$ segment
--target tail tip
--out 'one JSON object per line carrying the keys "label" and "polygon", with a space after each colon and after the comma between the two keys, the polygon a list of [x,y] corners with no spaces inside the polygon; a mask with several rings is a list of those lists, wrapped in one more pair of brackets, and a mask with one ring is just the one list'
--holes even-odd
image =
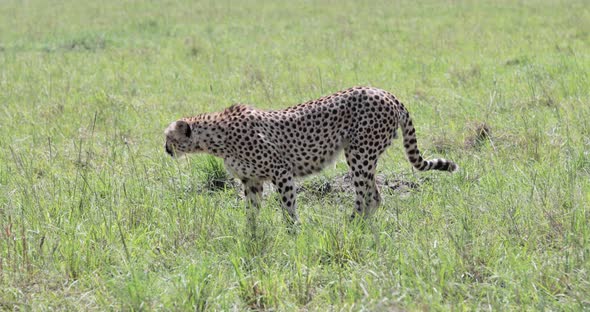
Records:
{"label": "tail tip", "polygon": [[459,168],[459,166],[455,163],[451,161],[449,161],[448,171],[450,172],[454,172],[458,170]]}

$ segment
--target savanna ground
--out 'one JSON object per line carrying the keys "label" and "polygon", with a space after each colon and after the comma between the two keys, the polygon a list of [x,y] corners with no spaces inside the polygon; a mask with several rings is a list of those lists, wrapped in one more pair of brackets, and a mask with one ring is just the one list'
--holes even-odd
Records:
{"label": "savanna ground", "polygon": [[[587,1],[380,1],[360,4],[355,1],[196,1],[0,1],[0,310],[371,310],[577,310],[590,309],[590,78],[590,6]],[[380,160],[379,173],[419,186],[402,191],[384,191],[382,209],[367,223],[347,223],[354,197],[347,192],[300,192],[299,209],[303,224],[296,236],[286,231],[275,195],[266,196],[254,240],[249,233],[238,188],[211,186],[216,177],[225,178],[219,162],[203,155],[174,160],[164,154],[163,130],[170,122],[182,116],[219,110],[238,101],[268,109],[281,108],[355,85],[371,85],[391,91],[405,103],[416,123],[419,145],[427,157],[444,157],[455,161],[462,167],[458,173],[414,172],[404,157],[399,139]],[[308,190],[331,181],[347,170],[341,158],[320,176],[299,181]]]}

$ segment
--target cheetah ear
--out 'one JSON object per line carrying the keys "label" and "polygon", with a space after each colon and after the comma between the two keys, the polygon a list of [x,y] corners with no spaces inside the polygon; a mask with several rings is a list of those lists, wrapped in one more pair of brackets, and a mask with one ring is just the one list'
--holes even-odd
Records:
{"label": "cheetah ear", "polygon": [[175,129],[178,133],[183,134],[187,137],[190,137],[192,132],[189,124],[186,122],[182,120],[180,120],[176,122],[176,124]]}

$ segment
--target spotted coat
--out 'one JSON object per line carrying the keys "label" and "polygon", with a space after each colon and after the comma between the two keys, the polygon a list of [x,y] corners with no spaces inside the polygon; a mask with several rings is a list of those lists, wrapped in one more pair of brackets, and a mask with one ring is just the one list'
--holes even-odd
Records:
{"label": "spotted coat", "polygon": [[234,105],[220,112],[200,115],[181,119],[172,123],[165,131],[166,139],[165,149],[172,157],[188,153],[203,152],[223,158],[227,169],[242,181],[249,207],[259,208],[263,181],[272,181],[280,195],[283,211],[288,221],[298,222],[295,193],[294,177],[304,176],[323,170],[343,149],[352,175],[356,196],[352,217],[368,215],[380,204],[380,196],[375,181],[375,172],[378,159],[396,136],[396,129],[401,128],[404,146],[408,160],[419,171],[433,170],[454,171],[458,168],[454,162],[443,159],[424,160],[418,149],[414,126],[408,112],[400,101],[389,92],[371,87],[354,87],[337,93],[281,110],[267,111],[240,104]]}

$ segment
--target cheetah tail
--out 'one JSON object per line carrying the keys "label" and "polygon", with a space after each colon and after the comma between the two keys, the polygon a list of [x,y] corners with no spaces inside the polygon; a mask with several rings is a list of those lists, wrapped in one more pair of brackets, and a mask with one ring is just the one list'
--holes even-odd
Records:
{"label": "cheetah tail", "polygon": [[415,168],[420,171],[437,170],[453,172],[457,170],[458,168],[457,164],[452,161],[444,159],[439,159],[425,160],[420,154],[417,144],[415,130],[408,112],[405,115],[405,120],[401,119],[401,126],[403,134],[403,142],[406,154],[409,161],[413,166]]}

